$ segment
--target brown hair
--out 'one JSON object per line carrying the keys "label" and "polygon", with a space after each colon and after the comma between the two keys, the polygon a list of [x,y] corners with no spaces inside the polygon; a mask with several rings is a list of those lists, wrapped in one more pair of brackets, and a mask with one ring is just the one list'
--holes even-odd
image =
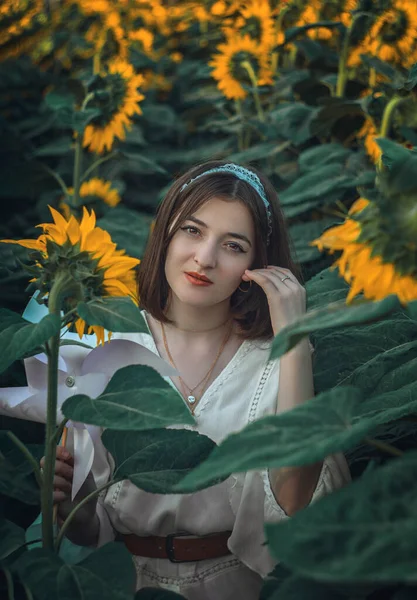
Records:
{"label": "brown hair", "polygon": [[[138,280],[140,293],[140,306],[161,322],[170,322],[164,313],[168,298],[169,288],[165,275],[165,264],[168,246],[172,238],[185,220],[207,201],[214,197],[240,201],[248,208],[255,226],[255,256],[251,269],[261,268],[269,264],[290,269],[297,278],[301,281],[301,273],[291,257],[291,244],[284,215],[280,206],[277,194],[271,182],[257,169],[250,166],[250,170],[257,174],[263,186],[271,208],[272,228],[268,246],[266,245],[268,222],[265,207],[259,195],[250,184],[238,178],[232,173],[224,172],[209,174],[189,184],[190,180],[210,169],[227,164],[227,161],[216,160],[195,166],[179,177],[173,184],[158,208],[155,223],[139,268]],[[269,315],[268,303],[264,292],[258,285],[252,284],[248,292],[244,293],[238,289],[231,295],[231,308],[233,317],[239,325],[244,337],[248,339],[264,339],[272,337],[273,333]],[[181,192],[182,186],[187,183],[187,187]]]}

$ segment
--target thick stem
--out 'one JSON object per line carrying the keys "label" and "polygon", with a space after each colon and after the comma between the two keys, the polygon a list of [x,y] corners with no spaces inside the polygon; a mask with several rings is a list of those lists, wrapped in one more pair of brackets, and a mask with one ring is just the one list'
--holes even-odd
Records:
{"label": "thick stem", "polygon": [[83,181],[87,179],[89,175],[97,169],[99,165],[115,157],[117,153],[118,152],[114,152],[112,153],[107,155],[96,160],[84,173],[81,179],[81,181]]}
{"label": "thick stem", "polygon": [[73,207],[79,207],[80,197],[79,193],[81,184],[82,153],[82,141],[83,137],[82,133],[78,133],[75,145],[74,169],[73,174],[73,194],[72,203]]}
{"label": "thick stem", "polygon": [[395,447],[382,441],[371,438],[365,438],[365,442],[370,445],[382,451],[395,456],[402,456],[403,452]]}
{"label": "thick stem", "polygon": [[246,60],[241,63],[248,73],[250,79],[252,84],[253,90],[253,94],[259,120],[264,121],[265,119],[261,104],[259,95],[257,79],[254,71],[252,66],[249,61]]}
{"label": "thick stem", "polygon": [[349,49],[350,37],[354,22],[353,20],[351,26],[346,30],[339,59],[337,80],[335,96],[340,98],[344,97],[347,80],[347,72],[346,65],[348,57]]}
{"label": "thick stem", "polygon": [[[60,337],[60,331],[48,341],[49,350],[48,357],[48,380],[45,443],[45,461],[43,473],[43,483],[41,491],[42,534],[43,548],[53,549],[54,545],[53,491],[53,485],[56,455],[56,437],[58,381],[58,368]],[[63,294],[71,283],[71,279],[66,272],[59,272],[49,294],[48,303],[49,313],[60,315]]]}
{"label": "thick stem", "polygon": [[55,544],[55,548],[56,552],[58,552],[63,539],[68,528],[76,514],[78,510],[96,496],[97,496],[104,490],[116,483],[116,480],[111,480],[102,486],[96,489],[85,497],[85,498],[78,503],[65,520],[57,536]]}
{"label": "thick stem", "polygon": [[405,100],[405,98],[398,96],[394,96],[388,103],[385,108],[384,111],[380,130],[379,135],[381,137],[388,137],[391,126],[393,113],[394,113],[399,104]]}
{"label": "thick stem", "polygon": [[9,569],[3,567],[3,572],[6,580],[7,588],[7,599],[10,600],[14,600],[15,596],[14,595],[14,584],[12,575]]}

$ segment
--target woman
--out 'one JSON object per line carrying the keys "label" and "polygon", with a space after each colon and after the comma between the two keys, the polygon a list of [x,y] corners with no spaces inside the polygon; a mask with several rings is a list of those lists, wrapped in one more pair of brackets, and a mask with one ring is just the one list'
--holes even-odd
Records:
{"label": "woman", "polygon": [[[286,226],[273,186],[260,172],[220,161],[213,161],[193,168],[175,182],[159,208],[153,232],[141,264],[139,283],[141,306],[151,334],[119,335],[139,342],[172,363],[181,375],[171,380],[197,420],[195,429],[217,442],[258,418],[288,410],[314,396],[311,355],[308,339],[303,340],[280,360],[268,361],[272,338],[283,328],[302,316],[306,309],[306,296],[291,256]],[[137,570],[137,587],[161,587],[177,591],[192,600],[227,599],[255,600],[259,595],[263,577],[273,568],[273,562],[264,543],[264,522],[287,518],[316,499],[349,481],[349,473],[343,456],[335,454],[321,463],[307,466],[234,475],[222,483],[197,493],[185,495],[153,495],[140,490],[128,481],[110,487],[98,500],[82,510],[67,537],[81,545],[100,545],[118,536],[132,553]],[[68,514],[72,474],[72,460],[67,450],[60,448],[56,464],[55,499],[61,520]],[[97,456],[93,471],[96,486],[108,480],[111,461],[102,450]],[[91,476],[80,494],[84,496],[94,484]]]}

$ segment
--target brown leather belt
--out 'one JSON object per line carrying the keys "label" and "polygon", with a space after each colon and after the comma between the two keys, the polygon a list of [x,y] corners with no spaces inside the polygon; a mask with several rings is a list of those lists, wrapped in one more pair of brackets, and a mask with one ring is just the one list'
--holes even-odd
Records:
{"label": "brown leather belt", "polygon": [[191,562],[220,557],[231,553],[227,546],[227,541],[232,532],[228,531],[199,537],[194,537],[187,533],[183,533],[171,534],[165,537],[154,536],[144,537],[140,537],[133,534],[123,534],[121,537],[127,548],[131,553],[135,555],[153,558],[166,558],[173,562]]}

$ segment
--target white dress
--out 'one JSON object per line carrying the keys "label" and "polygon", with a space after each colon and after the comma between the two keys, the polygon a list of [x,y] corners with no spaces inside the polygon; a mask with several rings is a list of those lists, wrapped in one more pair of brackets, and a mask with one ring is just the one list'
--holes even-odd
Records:
{"label": "white dress", "polygon": [[[115,538],[115,532],[135,534],[139,536],[165,536],[172,533],[185,531],[197,536],[229,530],[233,531],[227,545],[233,554],[219,558],[187,563],[172,563],[167,559],[157,559],[133,556],[137,574],[137,589],[148,586],[176,591],[190,600],[257,600],[264,576],[271,571],[275,563],[264,544],[264,522],[275,522],[288,517],[276,501],[269,483],[268,472],[264,470],[233,475],[220,484],[192,494],[180,495],[161,495],[144,492],[128,481],[118,483],[104,491],[99,499],[97,510],[100,522],[99,546]],[[245,340],[233,358],[205,392],[195,410],[196,426],[186,426],[206,435],[218,443],[230,434],[243,428],[249,423],[264,416],[275,414],[279,375],[279,360],[268,361],[270,343]],[[326,457],[312,501],[342,486],[351,479],[343,454]],[[98,447],[93,467],[96,484],[100,485],[109,480],[111,461],[103,448]],[[116,338],[129,339],[142,344],[154,353],[158,352],[152,336],[147,334],[117,334]]]}

